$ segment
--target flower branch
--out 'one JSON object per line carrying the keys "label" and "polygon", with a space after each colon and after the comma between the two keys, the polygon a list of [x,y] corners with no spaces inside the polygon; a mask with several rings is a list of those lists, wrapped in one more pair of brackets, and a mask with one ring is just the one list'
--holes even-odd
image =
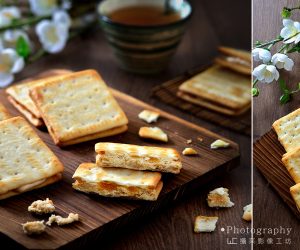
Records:
{"label": "flower branch", "polygon": [[[14,79],[14,75],[22,70],[26,64],[32,63],[44,56],[48,54],[53,54],[60,53],[65,47],[68,41],[77,36],[94,25],[96,21],[94,8],[97,0],[87,0],[83,2],[78,0],[30,0],[22,6],[22,10],[15,5],[21,6],[18,0],[15,4],[10,1],[1,1],[2,4],[0,6],[0,87],[5,87],[11,83]],[[34,34],[37,39],[31,39]],[[32,42],[37,40],[40,43]]]}
{"label": "flower branch", "polygon": [[[290,90],[287,86],[286,82],[280,77],[280,71],[284,70],[288,71],[292,71],[294,64],[293,60],[286,54],[288,54],[296,52],[300,52],[300,24],[299,22],[288,19],[292,14],[292,12],[296,10],[300,10],[300,6],[295,7],[291,8],[284,7],[282,11],[283,26],[278,37],[270,41],[261,42],[257,41],[252,51],[254,61],[261,61],[262,63],[253,69],[252,75],[254,76],[254,80],[252,86],[252,96],[259,96],[259,89],[257,86],[259,82],[268,84],[278,80],[280,91],[281,89],[282,95],[280,98],[280,103],[284,104],[288,102],[292,99],[292,96],[300,91],[300,87],[299,83],[296,90]],[[282,43],[281,44],[278,50],[274,52],[273,45]],[[272,52],[274,53],[272,56]]]}

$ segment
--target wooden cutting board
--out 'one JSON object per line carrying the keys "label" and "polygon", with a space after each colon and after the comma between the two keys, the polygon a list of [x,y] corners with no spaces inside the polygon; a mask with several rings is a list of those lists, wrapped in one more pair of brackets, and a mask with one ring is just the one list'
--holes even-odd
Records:
{"label": "wooden cutting board", "polygon": [[[46,131],[35,130],[60,159],[65,167],[63,179],[58,183],[14,197],[0,201],[0,232],[20,245],[29,248],[50,249],[62,247],[79,247],[96,239],[98,240],[117,229],[171,203],[194,189],[238,165],[239,153],[238,145],[231,141],[231,148],[215,150],[210,150],[210,145],[213,141],[222,137],[200,127],[151,106],[116,90],[112,90],[114,95],[129,119],[129,128],[126,133],[104,139],[100,139],[71,146],[62,149],[56,146]],[[89,195],[75,191],[72,187],[72,175],[81,162],[95,162],[94,144],[100,141],[105,141],[176,148],[180,153],[186,146],[191,146],[199,152],[199,156],[193,157],[182,156],[183,169],[179,175],[163,174],[164,187],[157,201],[153,202],[128,200],[115,198],[106,198],[95,195]],[[81,221],[64,227],[52,226],[43,234],[36,237],[28,237],[22,232],[21,223],[43,218],[47,220],[47,217],[36,217],[27,212],[27,208],[34,200],[48,198],[53,200],[56,206],[56,213],[65,217],[69,212],[79,213]],[[158,126],[168,133],[169,143],[161,143],[145,141],[138,137],[138,131],[141,126],[148,125],[136,116],[144,109],[156,110],[162,114],[155,126]],[[0,100],[13,115],[19,115],[18,111],[7,101],[6,95],[2,89],[0,95]],[[187,139],[193,139],[193,144],[186,144]],[[202,142],[196,139],[202,137]]]}
{"label": "wooden cutting board", "polygon": [[278,140],[276,132],[272,129],[264,135],[258,140],[254,143],[253,152],[254,165],[258,168],[268,181],[273,187],[281,197],[283,200],[290,208],[297,217],[300,220],[300,214],[292,197],[289,190],[291,186],[295,185],[295,183],[290,176],[286,168],[283,164],[281,160],[282,156],[286,152]]}

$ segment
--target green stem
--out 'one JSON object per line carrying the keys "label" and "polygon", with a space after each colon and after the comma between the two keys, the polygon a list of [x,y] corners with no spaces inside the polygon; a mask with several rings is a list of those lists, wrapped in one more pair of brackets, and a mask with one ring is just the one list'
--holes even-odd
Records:
{"label": "green stem", "polygon": [[275,39],[271,41],[269,41],[265,43],[259,45],[254,48],[262,48],[269,45],[273,45],[277,43],[278,42],[282,41],[284,39],[280,37],[280,38]]}
{"label": "green stem", "polygon": [[42,20],[51,18],[51,16],[41,16],[37,17],[34,17],[21,20],[17,20],[11,24],[6,26],[0,27],[0,32],[11,29],[15,29],[23,27],[28,25],[32,25],[37,23],[41,21]]}
{"label": "green stem", "polygon": [[40,48],[37,52],[28,59],[27,63],[32,63],[36,61],[46,54],[48,53],[42,48]]}
{"label": "green stem", "polygon": [[283,45],[280,49],[279,49],[277,53],[280,53],[284,50],[290,45],[288,44]]}
{"label": "green stem", "polygon": [[291,11],[298,9],[300,9],[300,6],[296,7],[290,8],[286,8],[289,9]]}
{"label": "green stem", "polygon": [[255,79],[252,85],[252,86],[254,89],[257,83],[258,83],[258,79]]}

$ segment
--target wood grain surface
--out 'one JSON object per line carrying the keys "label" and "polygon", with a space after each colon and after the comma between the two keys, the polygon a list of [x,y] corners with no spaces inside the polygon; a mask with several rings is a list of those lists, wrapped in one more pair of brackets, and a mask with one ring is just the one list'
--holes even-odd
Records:
{"label": "wood grain surface", "polygon": [[[253,160],[255,165],[261,172],[267,180],[277,192],[283,200],[290,208],[297,218],[300,219],[300,214],[292,197],[289,190],[291,186],[295,185],[295,183],[289,174],[286,168],[282,162],[282,157],[286,152],[278,140],[278,137],[275,131],[272,129],[255,142],[253,149]],[[254,194],[255,196],[260,194]]]}
{"label": "wood grain surface", "polygon": [[[51,249],[73,245],[80,245],[85,242],[87,237],[92,240],[96,237],[103,237],[102,233],[107,233],[106,228],[121,224],[131,223],[139,219],[141,214],[145,214],[149,211],[158,210],[162,205],[178,199],[190,190],[203,184],[236,166],[239,155],[238,145],[230,141],[231,147],[227,149],[211,150],[209,145],[220,136],[151,106],[113,89],[113,94],[129,119],[128,131],[119,135],[70,146],[62,149],[56,146],[47,132],[37,131],[43,140],[63,163],[65,167],[62,180],[56,184],[39,190],[35,190],[0,202],[0,231],[22,245],[28,248],[40,247],[46,249]],[[163,175],[164,186],[157,202],[131,201],[105,198],[76,192],[71,188],[72,176],[81,162],[95,162],[94,144],[100,141],[107,141],[141,145],[171,147],[181,152],[187,145],[187,139],[192,139],[193,143],[189,145],[196,149],[202,157],[190,157],[186,156],[182,158],[183,169],[179,175]],[[80,213],[81,222],[69,227],[54,227],[45,234],[38,237],[30,238],[22,232],[20,224],[29,221],[35,220],[34,216],[26,213],[27,208],[34,200],[47,198],[48,197],[54,201],[56,207],[56,211],[59,215],[66,216],[69,212]],[[155,110],[159,112],[161,116],[156,124],[168,134],[169,139],[168,143],[147,142],[138,137],[138,129],[146,124],[138,118],[138,114],[144,109]],[[9,103],[3,90],[0,93],[0,100],[12,115],[20,115],[18,111]],[[203,138],[202,142],[197,141],[197,137]],[[43,74],[45,76],[52,76],[51,75]],[[86,206],[90,209],[85,210]]]}
{"label": "wood grain surface", "polygon": [[[255,216],[254,223],[254,228],[279,228],[280,226],[284,228],[292,228],[292,232],[289,236],[281,235],[277,237],[281,237],[283,242],[285,238],[291,239],[291,245],[267,245],[268,249],[294,249],[299,249],[299,235],[300,225],[294,214],[286,204],[280,198],[276,191],[255,167],[253,176],[254,182],[254,212]],[[279,118],[300,107],[299,103],[300,97],[298,93],[291,102],[285,105],[279,105],[280,91],[276,83],[273,84],[260,84],[260,97],[254,98],[253,105],[253,131],[255,140],[270,130],[273,122]],[[267,0],[253,0],[253,41],[260,40],[270,40],[277,36],[282,28],[281,10],[285,6],[291,7],[300,5],[298,0],[275,0],[271,1]],[[291,88],[295,88],[299,81],[300,61],[299,54],[291,56],[295,63],[295,65],[292,72],[285,72],[281,74]],[[300,21],[300,12],[297,10],[291,19]],[[254,249],[265,249],[266,244],[262,245],[256,245]],[[265,240],[268,236],[265,233]]]}
{"label": "wood grain surface", "polygon": [[[119,69],[101,30],[96,30],[70,42],[62,53],[46,57],[36,63],[27,66],[25,70],[17,76],[17,81],[52,68],[66,68],[74,70],[80,70],[88,68],[93,68],[99,71],[107,83],[112,87],[135,97],[202,127],[207,128],[236,142],[240,145],[241,157],[241,162],[239,167],[200,188],[195,188],[193,194],[174,203],[166,208],[141,219],[137,223],[131,224],[118,231],[115,230],[103,240],[103,239],[84,242],[92,249],[96,247],[104,249],[187,249],[241,249],[241,244],[230,245],[226,242],[233,237],[239,239],[247,238],[247,245],[242,245],[243,249],[250,249],[249,234],[238,235],[220,231],[222,227],[230,226],[240,228],[248,228],[251,224],[241,220],[243,207],[251,202],[251,160],[250,156],[251,142],[249,137],[236,133],[172,107],[150,97],[151,89],[155,86],[175,77],[188,70],[211,61],[217,53],[216,47],[221,44],[229,46],[238,47],[249,50],[251,45],[251,0],[237,0],[226,1],[216,0],[206,0],[198,1],[192,0],[194,11],[186,33],[175,55],[168,68],[159,75],[151,76],[141,76],[127,73]],[[233,208],[215,210],[207,207],[206,202],[207,193],[211,190],[221,186],[229,188],[231,197],[235,204]],[[194,217],[200,214],[205,215],[219,215],[219,220],[216,231],[210,234],[193,234]],[[0,238],[2,244],[8,240],[5,238]],[[11,249],[14,246],[9,241]]]}

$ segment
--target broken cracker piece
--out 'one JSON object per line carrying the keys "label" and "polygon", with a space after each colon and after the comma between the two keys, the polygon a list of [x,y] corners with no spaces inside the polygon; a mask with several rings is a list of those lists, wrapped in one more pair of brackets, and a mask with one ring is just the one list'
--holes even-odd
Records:
{"label": "broken cracker piece", "polygon": [[140,137],[150,139],[157,140],[165,142],[168,142],[168,137],[166,133],[161,129],[157,127],[141,127],[139,131],[139,135]]}
{"label": "broken cracker piece", "polygon": [[197,155],[198,153],[195,149],[191,148],[185,148],[182,153],[184,155]]}
{"label": "broken cracker piece", "polygon": [[194,231],[195,232],[197,233],[202,232],[213,232],[215,230],[217,221],[218,221],[218,217],[199,216],[197,216],[195,220]]}
{"label": "broken cracker piece", "polygon": [[51,226],[53,222],[57,223],[58,226],[62,226],[65,225],[70,224],[76,221],[79,221],[79,215],[77,214],[71,213],[67,216],[69,217],[64,218],[60,216],[56,215],[51,215],[48,220],[46,224],[46,225]]}
{"label": "broken cracker piece", "polygon": [[25,234],[29,235],[36,234],[40,234],[44,232],[46,228],[45,223],[44,225],[44,220],[40,221],[35,221],[27,222],[23,224],[22,225],[23,230]]}
{"label": "broken cracker piece", "polygon": [[247,221],[251,221],[252,219],[252,211],[253,209],[252,204],[248,204],[250,205],[246,205],[243,209],[244,212],[242,218]]}
{"label": "broken cracker piece", "polygon": [[211,149],[225,148],[229,147],[230,143],[224,141],[220,139],[219,139],[215,141],[211,144],[210,148],[211,146]]}
{"label": "broken cracker piece", "polygon": [[139,113],[138,117],[142,120],[146,121],[148,123],[156,122],[160,115],[158,112],[148,110],[144,110],[140,113]]}
{"label": "broken cracker piece", "polygon": [[39,200],[35,201],[28,207],[28,211],[33,213],[40,214],[46,214],[51,213],[55,211],[55,207],[52,201],[48,198],[45,200]]}
{"label": "broken cracker piece", "polygon": [[209,192],[207,199],[208,205],[210,207],[230,207],[234,206],[234,204],[230,199],[229,195],[228,190],[227,188],[219,187],[221,188],[217,188]]}

